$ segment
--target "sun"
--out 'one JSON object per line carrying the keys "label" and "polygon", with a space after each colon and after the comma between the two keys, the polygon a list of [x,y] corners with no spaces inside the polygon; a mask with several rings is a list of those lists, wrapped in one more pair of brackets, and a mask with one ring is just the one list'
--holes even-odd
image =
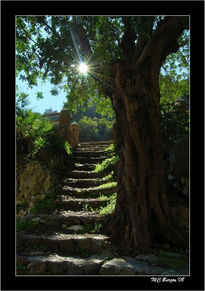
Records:
{"label": "sun", "polygon": [[79,65],[78,69],[80,73],[86,75],[88,72],[88,65],[86,64],[87,63],[81,62]]}

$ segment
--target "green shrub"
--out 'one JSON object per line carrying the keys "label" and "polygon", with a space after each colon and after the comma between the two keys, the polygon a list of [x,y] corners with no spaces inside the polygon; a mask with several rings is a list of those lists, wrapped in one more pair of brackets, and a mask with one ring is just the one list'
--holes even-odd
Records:
{"label": "green shrub", "polygon": [[68,142],[63,140],[58,134],[58,128],[45,117],[44,117],[39,113],[32,112],[31,110],[27,110],[18,108],[17,113],[16,123],[17,131],[17,153],[27,154],[29,158],[35,158],[40,149],[46,149],[49,153],[57,155],[61,155],[63,153],[67,154],[68,156],[71,155],[71,148]]}
{"label": "green shrub", "polygon": [[187,110],[180,110],[179,106],[172,102],[162,103],[161,106],[161,128],[163,137],[173,143],[177,141],[180,136],[185,135],[189,133],[189,111]]}
{"label": "green shrub", "polygon": [[116,203],[117,195],[117,193],[114,193],[111,197],[110,195],[110,199],[108,203],[105,207],[101,207],[100,210],[100,214],[102,215],[106,215],[110,214],[114,211]]}
{"label": "green shrub", "polygon": [[114,169],[116,165],[119,160],[119,157],[114,155],[113,157],[112,155],[112,157],[105,160],[100,164],[97,164],[95,168],[94,172],[110,172]]}
{"label": "green shrub", "polygon": [[79,140],[82,141],[89,141],[96,140],[98,135],[98,129],[97,127],[98,125],[96,120],[92,120],[92,119],[85,116],[80,120],[78,121],[79,127]]}
{"label": "green shrub", "polygon": [[55,201],[56,193],[52,192],[51,192],[46,195],[45,199],[38,201],[35,205],[31,210],[30,212],[34,214],[37,213],[46,213],[44,212],[48,213],[52,211],[53,209],[54,211],[55,206],[54,199]]}
{"label": "green shrub", "polygon": [[16,230],[19,231],[26,229],[30,229],[38,225],[39,221],[31,219],[29,220],[27,220],[23,218],[18,218],[16,221]]}

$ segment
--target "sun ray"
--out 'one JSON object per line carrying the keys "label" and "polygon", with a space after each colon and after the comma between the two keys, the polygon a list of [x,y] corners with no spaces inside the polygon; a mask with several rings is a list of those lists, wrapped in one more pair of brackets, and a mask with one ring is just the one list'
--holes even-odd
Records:
{"label": "sun ray", "polygon": [[89,68],[87,64],[83,62],[81,62],[78,67],[79,72],[84,75],[88,75],[87,74],[89,70]]}

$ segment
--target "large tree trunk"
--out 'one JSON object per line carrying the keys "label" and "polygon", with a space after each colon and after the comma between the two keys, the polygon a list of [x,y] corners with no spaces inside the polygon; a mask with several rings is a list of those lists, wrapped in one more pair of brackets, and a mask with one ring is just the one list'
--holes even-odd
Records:
{"label": "large tree trunk", "polygon": [[114,72],[115,92],[112,96],[112,100],[116,115],[117,127],[117,132],[120,160],[117,194],[117,201],[115,210],[112,219],[112,226],[111,237],[121,251],[130,251],[133,255],[149,252],[154,242],[167,242],[179,247],[187,247],[188,243],[188,239],[179,225],[176,225],[170,212],[165,187],[163,154],[160,131],[160,125],[159,84],[158,80],[160,67],[163,60],[171,49],[176,51],[176,44],[173,42],[167,50],[163,49],[163,44],[160,45],[157,37],[157,41],[153,41],[148,48],[146,47],[136,65],[130,58],[117,63]]}

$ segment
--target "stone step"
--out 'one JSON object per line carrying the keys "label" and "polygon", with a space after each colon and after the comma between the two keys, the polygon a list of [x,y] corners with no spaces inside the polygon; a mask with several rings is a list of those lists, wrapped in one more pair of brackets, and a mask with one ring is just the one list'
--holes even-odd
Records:
{"label": "stone step", "polygon": [[76,148],[76,149],[85,148],[92,150],[96,148],[102,149],[102,150],[111,146],[112,144],[113,143],[107,144],[92,144],[80,143]]}
{"label": "stone step", "polygon": [[93,171],[95,169],[96,165],[96,164],[80,163],[74,163],[72,169],[74,170],[89,171]]}
{"label": "stone step", "polygon": [[78,178],[81,179],[85,179],[83,178],[88,179],[97,178],[101,178],[105,176],[105,174],[101,172],[97,173],[92,171],[78,170],[74,170],[70,171],[64,174],[66,177],[78,179]]}
{"label": "stone step", "polygon": [[87,164],[96,164],[101,163],[107,158],[106,156],[100,157],[85,157],[87,156],[79,157],[75,157],[75,155],[72,159],[74,163]]}
{"label": "stone step", "polygon": [[102,200],[94,198],[76,198],[65,196],[60,196],[56,202],[55,203],[56,209],[70,210],[75,211],[79,211],[83,209],[85,210],[87,207],[87,211],[90,211],[91,208],[94,209],[106,206],[109,201],[108,197],[106,200]]}
{"label": "stone step", "polygon": [[111,244],[108,236],[103,235],[99,234],[74,234],[76,235],[61,233],[57,233],[50,235],[37,235],[21,233],[17,233],[17,253],[24,255],[28,255],[32,251],[40,251],[49,252],[55,253],[56,252],[60,255],[67,256],[71,255],[86,256],[96,254],[111,255],[116,252],[114,248]]}
{"label": "stone step", "polygon": [[[17,269],[17,275],[101,275],[105,276],[114,275],[114,276],[119,275],[119,276],[126,275],[144,275],[148,276],[152,275],[171,276],[185,276],[189,275],[189,270],[188,265],[182,268],[172,268],[172,265],[163,266],[159,264],[157,265],[153,265],[148,262],[140,260],[129,257],[117,257],[106,255],[94,255],[85,257],[75,256],[64,256],[57,254],[59,253],[45,254],[40,251],[31,252],[26,256],[21,255],[17,254],[17,265],[22,267]],[[171,280],[172,279],[166,278],[167,279]]]}
{"label": "stone step", "polygon": [[109,146],[114,143],[113,142],[112,140],[111,140],[109,141],[99,141],[85,142],[79,142],[79,146],[85,146],[85,145],[89,146],[98,145],[96,146],[105,145]]}
{"label": "stone step", "polygon": [[109,257],[104,255],[93,255],[86,258],[71,256],[67,257],[63,256],[59,256],[58,254],[51,254],[46,256],[40,255],[33,255],[22,257],[24,256],[17,256],[17,262],[21,267],[23,262],[23,268],[17,271],[17,275],[97,275],[99,270],[102,265]]}
{"label": "stone step", "polygon": [[92,147],[88,146],[85,146],[77,148],[75,152],[77,153],[80,152],[84,152],[88,151],[93,153],[95,156],[95,153],[98,153],[103,151],[104,153],[105,154],[106,154],[105,150],[107,149],[107,146],[102,146],[100,147],[96,146]]}
{"label": "stone step", "polygon": [[[86,178],[82,179],[78,178],[79,179],[73,178],[66,178],[61,182],[64,184],[74,188],[87,188],[98,186],[102,184],[103,184],[103,182],[101,178]],[[108,182],[112,179],[105,181]]]}
{"label": "stone step", "polygon": [[106,155],[106,153],[104,150],[92,151],[88,150],[90,149],[81,150],[83,149],[78,149],[74,152],[74,156],[79,157],[85,157],[83,156],[90,157],[101,157]]}
{"label": "stone step", "polygon": [[[51,214],[44,213],[38,214],[33,214],[26,216],[23,220],[25,224],[29,226],[24,228],[24,231],[28,232],[41,234],[46,232],[51,233],[54,231],[60,231],[68,233],[72,233],[76,230],[70,226],[76,225],[80,225],[79,232],[89,232],[91,224],[103,224],[106,220],[108,216],[106,215],[101,215],[96,211],[89,211],[83,210],[79,211],[65,210],[61,209],[57,209]],[[86,226],[90,225],[90,227]]]}
{"label": "stone step", "polygon": [[116,192],[117,192],[117,186],[112,187],[105,189],[99,189],[99,187],[87,188],[76,188],[70,187],[66,185],[62,187],[62,194],[66,195],[66,194],[70,196],[74,196],[79,198],[83,197],[85,198],[90,197],[90,198],[94,197],[98,197],[101,195],[105,195],[109,196]]}

